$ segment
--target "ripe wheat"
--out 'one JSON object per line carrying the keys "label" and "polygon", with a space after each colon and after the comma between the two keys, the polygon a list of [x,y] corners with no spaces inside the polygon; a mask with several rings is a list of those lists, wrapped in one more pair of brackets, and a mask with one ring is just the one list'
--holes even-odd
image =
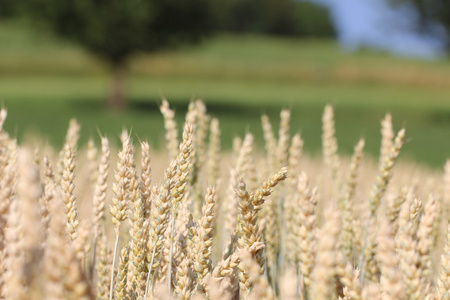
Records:
{"label": "ripe wheat", "polygon": [[[344,299],[450,299],[450,232],[449,219],[450,161],[442,174],[404,163],[395,167],[407,134],[403,128],[395,135],[390,114],[381,123],[380,161],[377,168],[370,159],[363,160],[364,138],[357,142],[351,159],[339,155],[333,108],[326,105],[323,116],[323,162],[303,155],[303,141],[300,134],[291,134],[289,110],[281,110],[278,135],[274,131],[268,116],[261,116],[265,147],[258,147],[251,132],[234,140],[232,154],[221,151],[219,120],[210,117],[203,102],[195,100],[189,106],[180,144],[174,111],[164,99],[160,108],[165,120],[167,154],[152,150],[147,142],[142,142],[138,152],[128,131],[121,132],[122,150],[112,149],[106,137],[90,141],[85,148],[78,145],[80,124],[71,120],[63,149],[59,151],[38,151],[18,144],[3,128],[7,113],[2,108],[0,117],[0,299],[307,299],[311,300]],[[105,218],[107,206],[111,218]]]}

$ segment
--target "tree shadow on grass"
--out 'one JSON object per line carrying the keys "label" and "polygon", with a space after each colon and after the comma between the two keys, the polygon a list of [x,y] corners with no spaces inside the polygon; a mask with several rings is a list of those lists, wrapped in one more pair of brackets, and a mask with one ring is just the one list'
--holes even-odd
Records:
{"label": "tree shadow on grass", "polygon": [[[235,116],[258,117],[264,112],[275,112],[279,111],[279,107],[276,105],[271,105],[257,106],[244,103],[237,103],[224,100],[216,99],[213,101],[205,101],[207,111],[210,115]],[[129,107],[131,110],[146,111],[152,111],[157,110],[159,113],[159,104],[162,102],[155,99],[143,101],[136,99],[129,102]],[[171,108],[177,112],[186,113],[190,102],[183,99],[173,99],[169,103]]]}
{"label": "tree shadow on grass", "polygon": [[446,126],[446,127],[450,126],[450,111],[432,111],[434,112],[428,114],[426,119],[428,123],[429,123],[441,126]]}
{"label": "tree shadow on grass", "polygon": [[[75,111],[94,112],[102,113],[109,112],[120,114],[149,114],[160,113],[159,107],[161,103],[161,99],[151,98],[132,98],[127,102],[127,106],[124,110],[115,112],[108,109],[104,100],[96,99],[74,99],[67,104]],[[214,99],[214,101],[205,101],[207,111],[210,115],[227,117],[228,116],[252,118],[259,117],[264,113],[271,115],[278,115],[281,107],[276,103],[269,105],[260,106],[252,104],[231,102],[226,100]],[[190,102],[183,99],[172,99],[169,103],[171,108],[177,112],[177,118],[186,113]]]}

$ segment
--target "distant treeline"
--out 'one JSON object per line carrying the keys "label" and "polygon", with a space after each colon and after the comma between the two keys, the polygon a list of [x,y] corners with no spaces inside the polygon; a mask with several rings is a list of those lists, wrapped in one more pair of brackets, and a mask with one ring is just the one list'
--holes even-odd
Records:
{"label": "distant treeline", "polygon": [[276,35],[293,36],[316,37],[331,37],[335,36],[335,30],[332,23],[328,9],[324,7],[310,2],[291,0],[229,0],[227,1],[218,1],[218,6],[220,10],[218,24],[220,29],[227,31],[238,33],[246,33],[250,32]]}
{"label": "distant treeline", "polygon": [[[216,30],[222,32],[230,32],[239,34],[252,33],[286,36],[309,37],[335,37],[335,30],[328,9],[322,6],[307,1],[289,0],[212,0]],[[0,18],[14,17],[21,13],[20,5],[26,3],[27,0],[0,0]]]}
{"label": "distant treeline", "polygon": [[0,18],[6,18],[15,16],[17,14],[18,10],[17,0],[0,0]]}

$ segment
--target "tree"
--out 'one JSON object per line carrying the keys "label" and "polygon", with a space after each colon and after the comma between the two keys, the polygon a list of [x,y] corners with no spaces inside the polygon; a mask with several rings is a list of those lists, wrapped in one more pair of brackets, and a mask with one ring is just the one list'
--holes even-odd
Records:
{"label": "tree", "polygon": [[447,52],[450,52],[450,0],[390,0],[396,3],[407,3],[411,4],[416,10],[420,16],[418,26],[417,28],[419,31],[426,32],[431,28],[433,23],[437,22],[439,24],[444,28],[447,39]]}
{"label": "tree", "polygon": [[318,37],[334,37],[335,33],[329,13],[328,9],[315,3],[306,1],[292,0],[228,0],[217,2],[221,12],[218,22],[221,30],[239,33],[258,33],[274,35],[305,37],[311,36]]}
{"label": "tree", "polygon": [[17,14],[17,6],[14,1],[15,0],[0,0],[0,19],[4,19],[9,18]]}
{"label": "tree", "polygon": [[110,107],[121,110],[126,104],[124,90],[125,80],[129,58],[137,52],[153,52],[178,46],[182,44],[199,42],[205,36],[212,32],[214,19],[210,0],[66,0],[21,0],[22,10],[30,15],[61,37],[72,40],[80,44],[90,52],[104,60],[110,65],[113,75],[112,91],[108,102]]}

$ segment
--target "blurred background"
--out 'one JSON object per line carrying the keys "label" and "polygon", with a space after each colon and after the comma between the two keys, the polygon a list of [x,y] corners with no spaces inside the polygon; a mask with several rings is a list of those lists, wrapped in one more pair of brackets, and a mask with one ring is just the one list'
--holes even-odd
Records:
{"label": "blurred background", "polygon": [[450,2],[446,0],[320,0],[311,1],[285,0],[128,0],[0,0],[0,102],[9,110],[5,129],[22,140],[29,139],[58,146],[62,145],[69,120],[74,117],[81,123],[82,143],[101,132],[118,141],[122,128],[129,128],[141,140],[148,139],[154,149],[164,147],[163,119],[159,112],[160,99],[166,98],[175,109],[180,125],[190,100],[200,98],[206,103],[209,113],[220,119],[224,148],[230,148],[233,137],[249,130],[255,134],[257,142],[262,144],[261,113],[267,113],[277,131],[280,108],[292,109],[292,132],[301,132],[308,153],[319,153],[321,137],[321,116],[325,103],[334,104],[339,150],[343,153],[351,153],[353,146],[362,135],[366,138],[367,152],[377,157],[380,145],[380,122],[386,113],[392,113],[395,131],[406,125],[408,139],[403,158],[440,168],[450,154]]}

